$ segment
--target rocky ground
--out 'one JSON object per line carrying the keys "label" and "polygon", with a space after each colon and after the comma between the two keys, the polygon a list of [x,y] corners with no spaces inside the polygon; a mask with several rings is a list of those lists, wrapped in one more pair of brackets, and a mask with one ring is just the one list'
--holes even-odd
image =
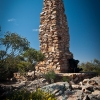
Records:
{"label": "rocky ground", "polygon": [[89,79],[85,79],[77,84],[71,84],[72,82],[71,83],[65,82],[59,82],[52,84],[42,87],[43,90],[46,91],[51,91],[51,93],[55,94],[55,95],[57,98],[57,100],[100,100],[100,77],[96,77]]}
{"label": "rocky ground", "polygon": [[23,81],[10,84],[0,84],[0,100],[4,100],[2,99],[7,95],[9,95],[10,91],[18,89],[25,88],[31,92],[32,91],[36,90],[36,88],[40,87],[42,90],[51,92],[51,93],[55,94],[55,95],[57,99],[58,100],[100,100],[100,76],[96,76],[98,77],[88,78],[84,79],[84,80],[77,83],[77,84],[73,82],[75,81],[63,82],[58,82],[50,84],[45,80],[47,79],[41,78],[37,79],[33,81]]}
{"label": "rocky ground", "polygon": [[36,79],[32,81],[25,81],[13,82],[1,83],[0,86],[0,100],[6,100],[4,98],[8,95],[14,90],[19,90],[23,88],[24,88],[31,92],[36,90],[37,88],[42,87],[48,84],[49,83],[45,80],[47,79],[41,78],[37,79]]}

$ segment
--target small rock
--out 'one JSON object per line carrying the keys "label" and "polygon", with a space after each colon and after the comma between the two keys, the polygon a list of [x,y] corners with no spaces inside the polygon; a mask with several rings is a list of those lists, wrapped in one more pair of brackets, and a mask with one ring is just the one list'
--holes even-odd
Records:
{"label": "small rock", "polygon": [[54,95],[57,96],[58,96],[62,94],[63,92],[61,90]]}
{"label": "small rock", "polygon": [[74,85],[76,84],[72,81],[70,81],[70,84]]}
{"label": "small rock", "polygon": [[76,84],[79,80],[78,77],[77,77],[73,80]]}
{"label": "small rock", "polygon": [[97,96],[98,100],[100,100],[100,94]]}
{"label": "small rock", "polygon": [[100,91],[99,90],[95,90],[95,91],[91,93],[94,95],[99,95],[100,93]]}
{"label": "small rock", "polygon": [[72,88],[75,89],[83,89],[79,86],[81,85],[72,85]]}
{"label": "small rock", "polygon": [[88,84],[89,83],[91,85],[98,85],[98,83],[94,80],[89,80]]}
{"label": "small rock", "polygon": [[86,91],[83,90],[84,93],[91,94],[91,91],[90,91],[86,89],[84,90]]}
{"label": "small rock", "polygon": [[84,100],[90,100],[90,99],[87,94],[83,99]]}
{"label": "small rock", "polygon": [[92,97],[91,100],[100,100],[100,99],[97,99],[97,97]]}
{"label": "small rock", "polygon": [[88,85],[89,83],[88,84],[89,80],[90,79],[84,79],[82,83],[84,84],[82,85]]}

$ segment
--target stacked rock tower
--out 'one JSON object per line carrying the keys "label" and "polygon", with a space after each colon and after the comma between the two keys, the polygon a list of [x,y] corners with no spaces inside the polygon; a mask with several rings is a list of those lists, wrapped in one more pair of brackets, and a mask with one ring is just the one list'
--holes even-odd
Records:
{"label": "stacked rock tower", "polygon": [[56,72],[68,72],[69,66],[68,59],[69,59],[73,58],[73,54],[69,51],[69,41],[70,39],[69,34],[69,30],[66,16],[64,12],[64,5],[62,0],[44,0],[44,6],[42,10],[42,13],[40,15],[40,27],[39,31],[40,49],[41,51],[45,56],[46,57],[44,61],[39,63],[36,68],[36,70],[43,72],[45,72],[51,69],[52,69]]}

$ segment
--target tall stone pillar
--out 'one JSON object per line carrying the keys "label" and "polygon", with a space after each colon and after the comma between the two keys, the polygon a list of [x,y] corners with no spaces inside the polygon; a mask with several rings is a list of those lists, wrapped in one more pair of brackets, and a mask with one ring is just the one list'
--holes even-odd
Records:
{"label": "tall stone pillar", "polygon": [[41,14],[40,15],[40,24],[39,31],[40,49],[41,51],[45,56],[46,57],[44,61],[39,63],[36,68],[36,70],[40,70],[41,72],[51,70],[49,69],[54,69],[55,72],[68,72],[69,67],[68,60],[68,59],[73,58],[73,54],[69,51],[69,42],[70,38],[69,34],[69,30],[66,16],[64,12],[64,5],[62,0],[44,0],[44,6]]}

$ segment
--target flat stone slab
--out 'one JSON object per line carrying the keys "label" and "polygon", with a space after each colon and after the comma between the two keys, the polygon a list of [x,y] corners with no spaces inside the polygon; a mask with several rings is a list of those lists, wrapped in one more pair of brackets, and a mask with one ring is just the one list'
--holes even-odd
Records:
{"label": "flat stone slab", "polygon": [[97,76],[97,73],[95,72],[82,72],[78,73],[57,73],[56,75],[61,76],[65,76],[78,75],[93,75]]}
{"label": "flat stone slab", "polygon": [[75,82],[76,83],[88,78],[92,78],[99,75],[96,74],[98,73],[92,72],[81,72],[79,73],[59,73],[55,74],[60,78],[57,79],[60,79],[62,77],[66,77],[71,81]]}
{"label": "flat stone slab", "polygon": [[69,88],[69,83],[67,82],[59,82],[51,84],[41,87],[43,88],[40,89],[52,92],[56,89],[57,89],[61,88],[65,86],[67,88]]}

